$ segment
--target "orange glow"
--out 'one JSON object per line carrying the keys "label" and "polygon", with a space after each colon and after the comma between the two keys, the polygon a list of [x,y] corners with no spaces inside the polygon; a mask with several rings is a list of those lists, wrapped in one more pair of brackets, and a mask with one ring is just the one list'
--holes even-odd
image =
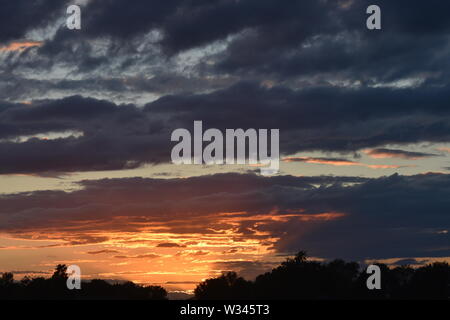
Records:
{"label": "orange glow", "polygon": [[411,166],[407,166],[391,165],[363,165],[369,168],[376,169],[392,169],[406,167],[413,167]]}
{"label": "orange glow", "polygon": [[413,160],[417,160],[421,159],[425,157],[425,155],[423,155],[413,156],[400,153],[395,153],[373,149],[366,149],[368,150],[363,150],[363,154],[364,153],[370,157],[376,159],[398,158],[402,159]]}
{"label": "orange glow", "polygon": [[301,157],[288,157],[283,159],[284,162],[302,162],[316,164],[322,164],[338,166],[355,166],[360,165],[359,163],[351,161],[341,160],[330,160],[317,158]]}
{"label": "orange glow", "polygon": [[450,147],[441,147],[436,149],[439,151],[441,151],[445,152],[450,153]]}
{"label": "orange glow", "polygon": [[309,157],[286,157],[281,161],[288,162],[301,162],[315,164],[320,164],[336,166],[356,166],[365,167],[373,169],[387,169],[400,168],[405,166],[393,165],[371,165],[353,161],[348,160],[332,159],[313,158]]}
{"label": "orange glow", "polygon": [[22,42],[13,42],[9,44],[6,46],[0,47],[0,52],[22,51],[28,48],[34,47],[38,47],[42,45],[42,42],[40,41],[24,41]]}
{"label": "orange glow", "polygon": [[[185,219],[165,221],[135,221],[129,217],[117,217],[107,221],[95,220],[72,221],[62,226],[41,227],[26,231],[12,231],[8,234],[0,235],[0,252],[5,261],[15,261],[9,270],[32,270],[51,275],[51,270],[57,263],[76,264],[82,268],[85,279],[103,278],[133,281],[139,283],[162,285],[170,291],[182,291],[191,292],[202,279],[217,275],[225,270],[227,261],[263,261],[269,265],[279,263],[280,259],[274,250],[274,245],[280,240],[282,235],[271,231],[271,226],[296,220],[304,223],[326,221],[343,218],[345,214],[332,212],[309,214],[302,210],[283,212],[274,209],[270,212],[253,215],[246,212],[228,212],[190,217],[189,224]],[[0,271],[8,271],[9,264],[5,262]],[[134,231],[123,230],[125,225]]]}
{"label": "orange glow", "polygon": [[300,215],[300,219],[303,221],[325,221],[336,220],[340,218],[342,218],[347,215],[340,213],[321,213],[323,214],[304,215]]}

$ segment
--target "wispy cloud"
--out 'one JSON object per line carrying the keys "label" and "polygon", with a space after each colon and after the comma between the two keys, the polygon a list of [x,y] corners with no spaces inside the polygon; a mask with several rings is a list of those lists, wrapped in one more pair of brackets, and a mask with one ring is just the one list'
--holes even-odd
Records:
{"label": "wispy cloud", "polygon": [[379,148],[375,149],[370,149],[362,151],[369,156],[376,159],[395,158],[410,160],[416,160],[426,158],[439,156],[440,155],[430,153],[416,152],[407,151],[394,149]]}
{"label": "wispy cloud", "polygon": [[0,52],[16,52],[14,51],[20,52],[25,50],[29,48],[38,47],[42,46],[43,42],[39,41],[23,41],[21,42],[12,42],[7,45],[3,46],[0,47]]}
{"label": "wispy cloud", "polygon": [[337,166],[356,166],[365,167],[373,169],[392,169],[405,167],[406,166],[394,165],[370,164],[366,164],[358,162],[345,159],[333,158],[329,158],[307,157],[288,157],[281,159],[285,162],[301,162],[313,164],[317,164]]}

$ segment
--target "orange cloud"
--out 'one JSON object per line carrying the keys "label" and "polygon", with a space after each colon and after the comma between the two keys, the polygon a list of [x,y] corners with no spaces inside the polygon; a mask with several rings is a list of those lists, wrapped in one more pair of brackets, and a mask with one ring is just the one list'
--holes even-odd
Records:
{"label": "orange cloud", "polygon": [[114,258],[121,259],[154,259],[160,257],[160,255],[151,253],[147,254],[144,254],[131,256],[127,255],[118,255],[114,256]]}
{"label": "orange cloud", "polygon": [[374,165],[360,164],[363,166],[373,169],[392,169],[406,167],[413,167],[411,166],[390,165]]}
{"label": "orange cloud", "polygon": [[104,250],[91,251],[85,252],[88,254],[92,255],[96,255],[110,253],[118,253],[120,252],[116,250],[106,249],[102,249]]}
{"label": "orange cloud", "polygon": [[391,158],[396,158],[410,160],[416,160],[424,158],[438,156],[435,154],[419,152],[415,152],[402,150],[392,149],[379,148],[377,149],[373,149],[363,150],[364,153],[372,158],[378,159]]}
{"label": "orange cloud", "polygon": [[448,153],[450,153],[450,147],[441,147],[436,149],[439,151],[442,151]]}
{"label": "orange cloud", "polygon": [[9,44],[6,46],[0,47],[0,52],[22,51],[28,48],[34,47],[38,47],[42,45],[42,42],[40,41],[23,41],[21,42],[13,42]]}
{"label": "orange cloud", "polygon": [[342,213],[336,213],[332,212],[330,213],[310,214],[299,215],[300,219],[303,221],[327,221],[334,220],[342,218],[346,216],[346,214]]}
{"label": "orange cloud", "polygon": [[342,159],[333,159],[321,158],[301,157],[288,157],[283,159],[284,162],[301,162],[317,164],[324,164],[338,166],[355,166],[360,165],[359,163],[348,160]]}
{"label": "orange cloud", "polygon": [[283,159],[284,162],[300,162],[316,164],[322,164],[336,166],[360,166],[369,168],[374,169],[392,169],[404,167],[405,166],[393,165],[371,165],[353,161],[345,159],[325,158],[300,157],[299,157],[288,157]]}

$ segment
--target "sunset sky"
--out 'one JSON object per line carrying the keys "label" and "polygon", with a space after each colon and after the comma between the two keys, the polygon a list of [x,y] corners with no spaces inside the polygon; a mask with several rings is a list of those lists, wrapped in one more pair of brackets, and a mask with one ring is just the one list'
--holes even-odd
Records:
{"label": "sunset sky", "polygon": [[[267,271],[290,255],[304,249],[315,259],[341,258],[364,262],[377,260],[396,265],[405,262],[416,266],[430,261],[450,261],[450,18],[450,2],[441,0],[417,1],[314,0],[308,1],[244,0],[127,1],[113,0],[56,1],[50,0],[13,0],[0,2],[0,272],[13,271],[17,280],[26,275],[48,276],[57,263],[80,265],[84,279],[100,278],[162,285],[170,291],[191,291],[199,281],[231,269],[250,279]],[[274,176],[261,176],[257,167],[248,165],[172,165],[170,133],[179,127],[192,131],[194,120],[203,121],[204,128],[280,129],[280,171]],[[382,9],[382,30],[366,29],[366,6],[375,3]],[[82,30],[68,30],[66,8],[71,4],[81,5]]]}

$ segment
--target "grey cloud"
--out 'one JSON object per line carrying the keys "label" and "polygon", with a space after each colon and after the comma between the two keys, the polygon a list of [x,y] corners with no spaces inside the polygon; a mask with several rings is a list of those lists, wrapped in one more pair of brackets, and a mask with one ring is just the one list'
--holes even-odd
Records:
{"label": "grey cloud", "polygon": [[282,87],[266,88],[254,83],[243,82],[225,89],[203,94],[182,94],[166,96],[141,108],[131,105],[119,105],[106,101],[75,96],[57,100],[46,100],[30,105],[5,103],[0,116],[0,137],[6,139],[25,135],[72,130],[84,133],[82,137],[48,140],[31,139],[22,143],[0,142],[0,173],[33,173],[64,172],[134,168],[147,163],[169,162],[171,146],[170,133],[179,127],[192,130],[194,120],[202,120],[205,128],[257,128],[281,129],[280,151],[284,156],[300,151],[335,151],[343,153],[353,153],[364,148],[375,148],[390,144],[401,144],[423,142],[450,142],[450,126],[446,102],[450,97],[448,88],[425,87],[418,89],[365,88],[356,90],[326,87],[296,91]]}
{"label": "grey cloud", "polygon": [[0,34],[0,43],[1,43],[22,38],[27,32],[40,26],[44,26],[51,23],[55,19],[58,14],[64,17],[67,1],[55,0],[36,0],[31,2],[26,0],[16,0],[14,1],[3,1],[0,5],[0,29],[2,30]]}
{"label": "grey cloud", "polygon": [[39,133],[74,131],[82,132],[84,136],[44,140],[33,138],[23,143],[4,141],[0,143],[1,154],[0,161],[3,165],[2,172],[29,173],[64,172],[133,168],[147,162],[156,163],[167,157],[168,152],[167,142],[170,137],[166,131],[161,132],[161,126],[156,119],[152,119],[135,106],[127,105],[118,106],[109,102],[75,96],[56,101],[44,101],[33,106],[17,104],[14,108],[8,108],[0,114],[0,136],[4,139],[20,136],[27,136]]}

